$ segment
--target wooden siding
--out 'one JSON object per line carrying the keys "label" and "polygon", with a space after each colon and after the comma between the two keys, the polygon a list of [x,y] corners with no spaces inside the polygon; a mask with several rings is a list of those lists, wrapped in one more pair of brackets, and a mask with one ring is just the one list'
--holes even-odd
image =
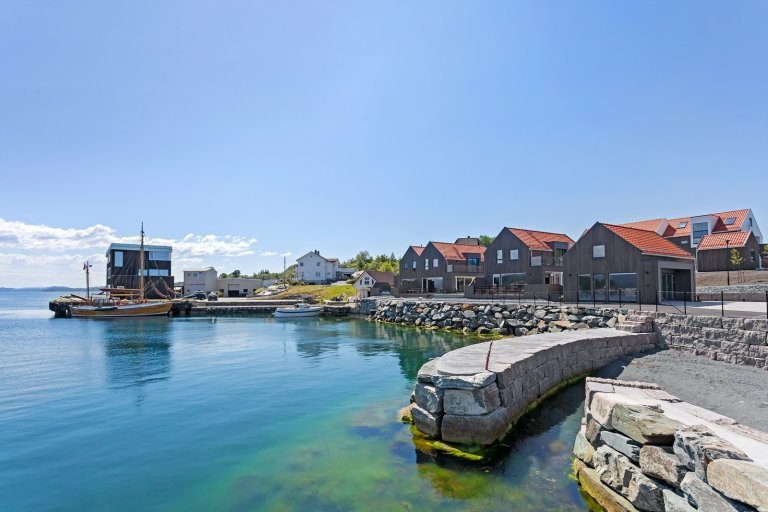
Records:
{"label": "wooden siding", "polygon": [[[560,272],[564,269],[559,265],[553,265],[531,266],[531,257],[542,256],[543,260],[553,258],[554,252],[532,250],[516,236],[505,227],[497,236],[494,241],[487,249],[485,255],[485,264],[484,279],[486,284],[493,284],[493,274],[526,273],[525,283],[534,285],[545,284],[545,272]],[[510,250],[518,250],[518,260],[510,261]],[[502,250],[502,263],[497,263],[497,250]],[[556,247],[567,249],[567,244],[561,243],[555,243]]]}
{"label": "wooden siding", "polygon": [[[730,249],[724,248],[720,249],[701,250],[697,252],[697,263],[699,272],[723,271],[730,270],[734,271],[739,269],[730,263]],[[741,266],[741,270],[753,270],[759,267],[761,248],[752,232],[747,240],[745,247],[737,248],[744,261]],[[751,251],[754,251],[755,258],[753,262]]]}
{"label": "wooden siding", "polygon": [[[607,282],[609,274],[620,273],[637,273],[637,286],[643,302],[649,303],[654,302],[659,290],[659,281],[660,269],[666,262],[671,266],[683,266],[687,268],[677,270],[681,272],[689,271],[688,284],[681,278],[679,291],[691,291],[690,279],[694,272],[693,260],[645,255],[638,249],[597,222],[593,227],[589,229],[565,255],[563,268],[564,289],[567,300],[574,300],[578,290],[578,274],[604,274]],[[595,245],[605,245],[605,258],[593,258],[593,249]]]}

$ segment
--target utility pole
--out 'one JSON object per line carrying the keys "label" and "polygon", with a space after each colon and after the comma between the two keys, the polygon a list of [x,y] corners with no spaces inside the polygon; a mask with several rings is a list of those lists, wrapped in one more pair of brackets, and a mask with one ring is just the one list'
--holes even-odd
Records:
{"label": "utility pole", "polygon": [[725,243],[726,243],[727,253],[727,285],[730,286],[730,250],[729,248],[730,240],[726,240]]}

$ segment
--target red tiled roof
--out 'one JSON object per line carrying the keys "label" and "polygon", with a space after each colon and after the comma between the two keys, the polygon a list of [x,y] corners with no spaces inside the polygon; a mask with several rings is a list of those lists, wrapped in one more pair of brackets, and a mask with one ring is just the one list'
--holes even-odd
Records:
{"label": "red tiled roof", "polygon": [[387,283],[394,287],[394,275],[390,272],[366,270],[365,272],[373,278],[375,282],[380,283]]}
{"label": "red tiled roof", "polygon": [[752,231],[744,232],[738,231],[740,232],[722,233],[718,233],[707,235],[702,238],[698,246],[698,251],[707,250],[740,247],[744,247]]}
{"label": "red tiled roof", "polygon": [[[694,216],[694,217],[713,216],[719,217],[713,228],[713,233],[724,232],[735,232],[740,231],[750,209],[743,209],[739,210],[729,211]],[[680,218],[666,219],[669,224],[662,236],[666,238],[673,237],[687,236],[691,234],[691,217],[682,217]],[[663,219],[654,219],[643,221],[620,224],[620,226],[656,231]],[[730,217],[734,217],[735,221],[730,225],[725,225],[725,221]],[[683,222],[686,224],[681,228],[677,227]]]}
{"label": "red tiled roof", "polygon": [[634,222],[620,224],[620,226],[651,231],[657,231],[661,225],[666,219],[660,218],[656,219]]}
{"label": "red tiled roof", "polygon": [[602,224],[608,229],[638,249],[644,254],[675,257],[680,258],[693,259],[693,256],[685,250],[652,231],[616,225],[606,224]]}
{"label": "red tiled roof", "polygon": [[470,246],[462,244],[435,242],[430,242],[443,256],[446,260],[461,261],[466,260],[467,255],[478,254],[479,252],[481,262],[483,261],[486,248],[483,246]]}
{"label": "red tiled roof", "polygon": [[426,247],[413,245],[409,247],[412,249],[416,252],[416,254],[420,256],[424,250],[425,248]]}
{"label": "red tiled roof", "polygon": [[523,242],[527,246],[531,249],[545,251],[552,251],[552,247],[548,244],[556,242],[560,242],[568,244],[569,248],[575,243],[571,238],[564,234],[547,232],[516,228],[505,228]]}

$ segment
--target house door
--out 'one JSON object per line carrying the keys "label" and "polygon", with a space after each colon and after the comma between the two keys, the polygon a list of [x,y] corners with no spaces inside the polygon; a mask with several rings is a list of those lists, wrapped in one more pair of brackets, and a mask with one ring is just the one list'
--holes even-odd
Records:
{"label": "house door", "polygon": [[675,274],[670,272],[662,272],[662,298],[665,300],[675,300]]}

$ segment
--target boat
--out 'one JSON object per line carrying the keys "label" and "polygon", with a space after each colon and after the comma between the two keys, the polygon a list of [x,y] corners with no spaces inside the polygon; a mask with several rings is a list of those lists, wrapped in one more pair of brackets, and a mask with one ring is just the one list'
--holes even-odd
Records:
{"label": "boat", "polygon": [[172,302],[167,300],[149,301],[145,300],[144,283],[144,232],[142,223],[140,239],[139,264],[139,289],[105,288],[100,289],[105,293],[104,298],[93,298],[90,293],[89,272],[91,266],[87,261],[85,264],[87,296],[83,303],[70,306],[70,315],[74,318],[126,318],[169,315],[173,306]]}
{"label": "boat", "polygon": [[320,306],[314,306],[304,303],[298,303],[291,307],[277,307],[273,317],[277,318],[294,318],[315,317],[319,316],[324,307]]}

